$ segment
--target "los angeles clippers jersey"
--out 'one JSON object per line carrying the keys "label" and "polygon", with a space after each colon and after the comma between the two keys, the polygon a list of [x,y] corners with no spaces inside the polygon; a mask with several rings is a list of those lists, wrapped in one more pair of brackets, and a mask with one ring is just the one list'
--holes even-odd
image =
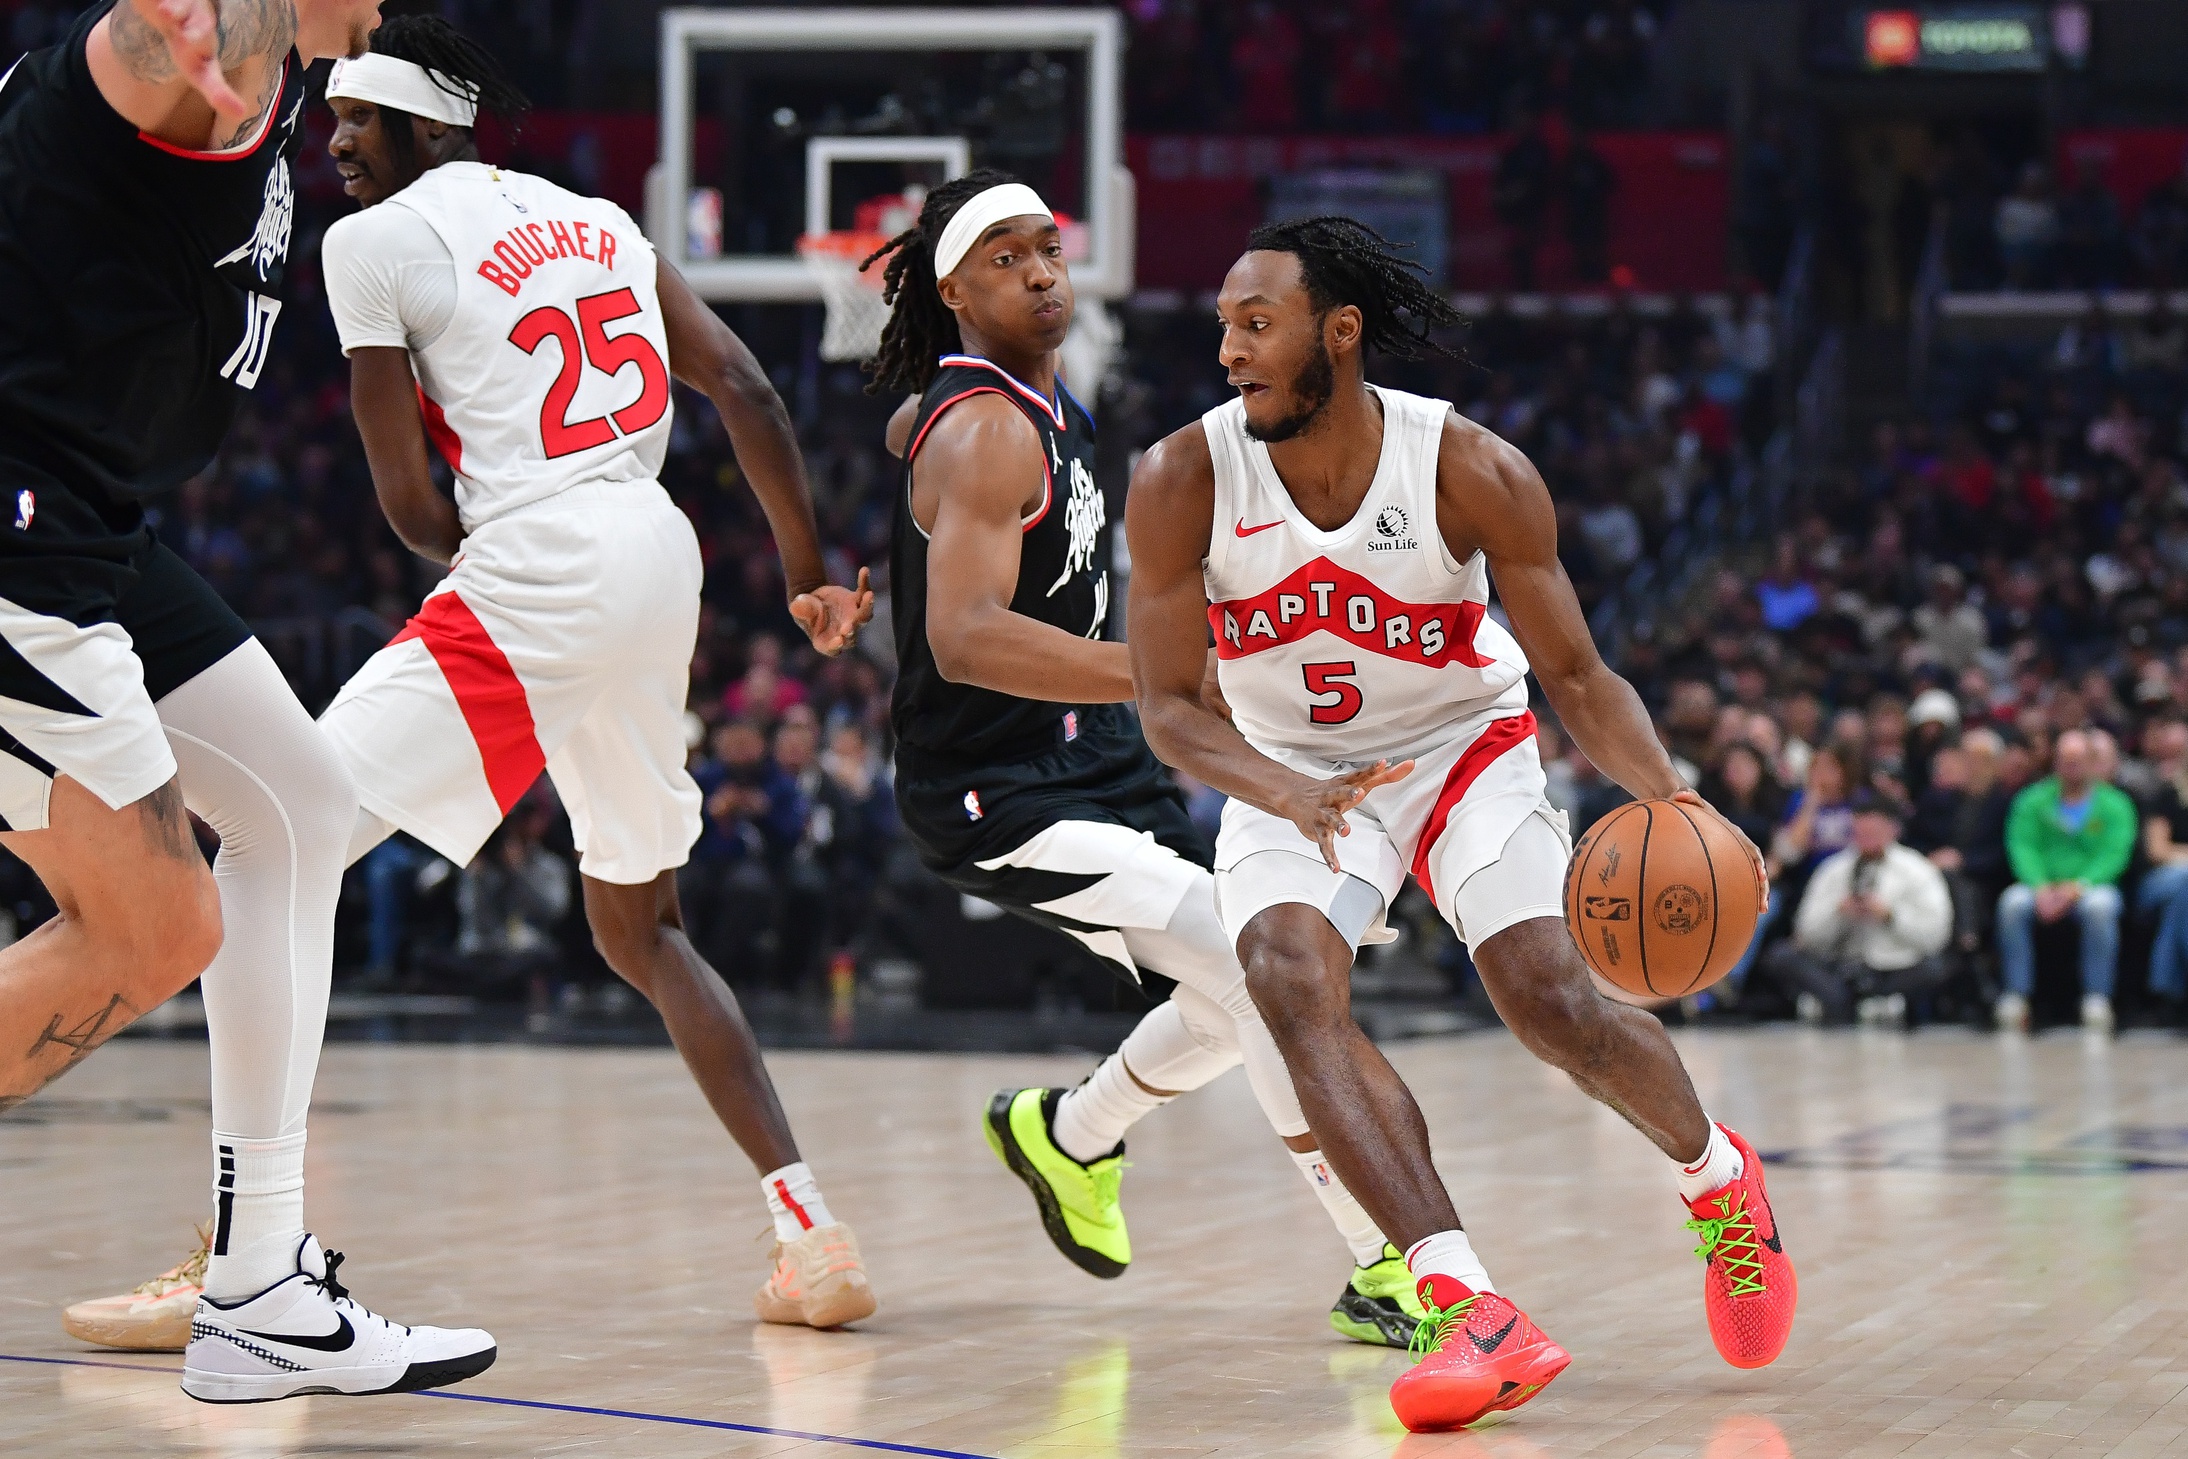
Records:
{"label": "los angeles clippers jersey", "polygon": [[1486,614],[1489,583],[1482,555],[1454,562],[1437,526],[1437,462],[1448,403],[1372,386],[1383,405],[1381,461],[1354,518],[1333,531],[1320,531],[1299,512],[1270,462],[1267,447],[1246,434],[1243,402],[1233,399],[1202,418],[1214,465],[1214,523],[1204,571],[1221,688],[1236,726],[1255,747],[1280,759],[1293,750],[1327,763],[1407,757],[1437,745],[1486,709],[1524,710],[1526,660],[1510,633]]}
{"label": "los angeles clippers jersey", "polygon": [[278,93],[250,141],[219,153],[189,152],[140,132],[102,98],[86,62],[86,38],[111,4],[93,4],[59,44],[23,57],[0,83],[0,483],[10,504],[65,494],[90,508],[70,532],[77,544],[141,530],[139,499],[183,482],[212,460],[242,399],[259,383],[279,317],[295,212],[292,160],[299,142],[304,67],[290,54]]}
{"label": "los angeles clippers jersey", "polygon": [[650,481],[658,478],[671,434],[671,393],[665,325],[658,296],[655,252],[630,217],[612,202],[570,192],[541,178],[481,163],[457,162],[437,166],[379,206],[407,207],[434,228],[454,259],[457,288],[455,313],[437,340],[412,354],[428,432],[455,475],[457,506],[466,529],[584,482]]}
{"label": "los angeles clippers jersey", "polygon": [[1112,528],[1094,474],[1095,430],[1091,415],[1060,385],[1052,401],[983,357],[947,355],[921,402],[905,455],[904,479],[894,507],[891,591],[900,671],[892,698],[892,719],[903,763],[914,772],[1027,760],[1096,729],[1113,730],[1124,722],[1118,707],[1035,702],[944,678],[937,669],[927,636],[928,535],[911,512],[911,485],[918,451],[937,417],[974,394],[997,394],[1012,402],[1036,427],[1043,454],[1037,507],[1023,519],[1018,579],[1009,609],[1077,636],[1100,639],[1108,622]]}

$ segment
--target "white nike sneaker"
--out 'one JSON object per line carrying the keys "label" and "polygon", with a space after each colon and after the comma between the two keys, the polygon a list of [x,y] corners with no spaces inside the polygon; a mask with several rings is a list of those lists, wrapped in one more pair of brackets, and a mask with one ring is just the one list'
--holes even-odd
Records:
{"label": "white nike sneaker", "polygon": [[310,1394],[354,1395],[409,1392],[445,1386],[481,1374],[496,1360],[495,1339],[483,1330],[401,1326],[371,1312],[354,1301],[336,1278],[343,1254],[326,1254],[309,1234],[299,1244],[296,1273],[253,1297],[229,1305],[201,1295],[192,1324],[181,1385],[188,1397],[215,1403],[263,1402]]}

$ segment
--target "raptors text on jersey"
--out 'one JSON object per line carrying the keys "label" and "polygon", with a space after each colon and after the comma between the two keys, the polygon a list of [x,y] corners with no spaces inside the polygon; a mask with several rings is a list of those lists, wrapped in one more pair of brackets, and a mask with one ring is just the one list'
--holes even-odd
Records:
{"label": "raptors text on jersey", "polygon": [[1233,399],[1202,418],[1214,466],[1214,525],[1204,573],[1221,690],[1243,735],[1263,752],[1298,751],[1331,763],[1407,757],[1441,742],[1455,726],[1491,708],[1524,709],[1526,660],[1510,634],[1488,614],[1488,577],[1482,557],[1455,563],[1439,534],[1435,510],[1437,463],[1448,403],[1372,386],[1384,407],[1383,453],[1366,496],[1350,521],[1329,532],[1314,527],[1294,506],[1262,444],[1246,434],[1243,404]]}

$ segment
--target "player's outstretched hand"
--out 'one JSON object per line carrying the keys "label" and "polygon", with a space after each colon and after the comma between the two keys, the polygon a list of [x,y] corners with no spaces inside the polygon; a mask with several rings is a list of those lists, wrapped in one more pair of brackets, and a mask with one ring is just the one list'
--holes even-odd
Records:
{"label": "player's outstretched hand", "polygon": [[856,590],[830,584],[799,595],[790,602],[790,612],[817,650],[828,656],[835,656],[854,645],[859,628],[872,620],[874,595],[870,588],[870,571],[863,567],[859,570]]}
{"label": "player's outstretched hand", "polygon": [[1738,827],[1708,804],[1706,800],[1692,789],[1682,789],[1670,797],[1672,801],[1701,808],[1716,816],[1727,825],[1747,848],[1758,880],[1763,904],[1767,904],[1769,897],[1769,876],[1766,859],[1761,851]]}
{"label": "player's outstretched hand", "polygon": [[163,38],[178,74],[200,94],[220,117],[233,122],[248,121],[255,111],[227,82],[219,60],[220,41],[216,0],[128,0],[139,16]]}
{"label": "player's outstretched hand", "polygon": [[1394,765],[1385,759],[1328,780],[1313,780],[1302,776],[1302,785],[1290,796],[1281,811],[1308,839],[1316,841],[1332,872],[1342,872],[1335,846],[1336,837],[1350,834],[1345,817],[1373,788],[1400,780],[1412,771],[1415,762],[1408,760]]}

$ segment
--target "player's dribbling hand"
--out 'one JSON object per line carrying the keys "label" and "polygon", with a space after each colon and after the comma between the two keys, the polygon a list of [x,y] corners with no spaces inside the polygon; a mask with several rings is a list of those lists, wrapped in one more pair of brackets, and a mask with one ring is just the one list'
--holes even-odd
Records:
{"label": "player's dribbling hand", "polygon": [[220,117],[235,122],[248,121],[256,112],[229,84],[220,65],[217,0],[129,0],[137,14],[161,36],[177,71],[206,101]]}
{"label": "player's dribbling hand", "polygon": [[1350,834],[1345,817],[1373,788],[1400,780],[1411,772],[1415,764],[1410,759],[1394,765],[1385,759],[1328,780],[1314,780],[1302,777],[1303,785],[1289,797],[1281,812],[1309,839],[1317,842],[1331,871],[1341,872],[1334,838]]}
{"label": "player's dribbling hand", "polygon": [[799,595],[790,602],[789,611],[817,650],[827,656],[836,656],[855,644],[858,629],[873,618],[874,595],[870,588],[870,571],[863,567],[859,570],[856,590],[829,584]]}
{"label": "player's dribbling hand", "polygon": [[1673,802],[1695,806],[1708,811],[1726,824],[1747,848],[1757,876],[1762,902],[1758,905],[1767,905],[1769,898],[1769,875],[1765,856],[1745,834],[1692,789],[1682,789],[1670,797]]}

